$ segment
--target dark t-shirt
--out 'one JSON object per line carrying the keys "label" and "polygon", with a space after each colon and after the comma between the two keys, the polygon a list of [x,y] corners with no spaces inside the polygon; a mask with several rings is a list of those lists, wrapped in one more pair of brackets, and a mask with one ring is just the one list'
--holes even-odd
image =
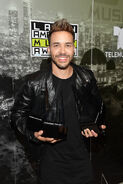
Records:
{"label": "dark t-shirt", "polygon": [[64,140],[56,143],[57,144],[46,144],[46,148],[43,156],[42,157],[40,171],[40,176],[41,184],[92,184],[92,175],[91,166],[88,153],[84,143],[84,139],[80,131],[79,123],[77,120],[76,109],[74,95],[72,89],[72,85],[74,81],[74,73],[70,78],[66,79],[60,79],[53,75],[53,80],[56,88],[59,84],[60,86],[60,94],[61,92],[63,98],[64,114],[65,126],[68,126],[67,139]]}

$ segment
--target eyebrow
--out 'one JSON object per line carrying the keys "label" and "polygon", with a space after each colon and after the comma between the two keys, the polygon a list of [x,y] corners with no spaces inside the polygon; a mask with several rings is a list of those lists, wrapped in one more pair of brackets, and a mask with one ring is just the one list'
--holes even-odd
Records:
{"label": "eyebrow", "polygon": [[73,44],[73,42],[66,42],[66,44]]}
{"label": "eyebrow", "polygon": [[53,42],[52,44],[54,45],[55,44],[59,44],[61,42]]}
{"label": "eyebrow", "polygon": [[[60,44],[60,42],[56,42],[52,43],[53,45],[56,44]],[[74,44],[71,42],[65,42],[65,44]]]}

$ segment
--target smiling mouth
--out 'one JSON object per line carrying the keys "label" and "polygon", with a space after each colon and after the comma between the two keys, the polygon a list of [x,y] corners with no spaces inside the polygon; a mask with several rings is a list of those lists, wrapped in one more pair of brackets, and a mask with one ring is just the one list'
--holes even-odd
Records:
{"label": "smiling mouth", "polygon": [[59,57],[59,59],[64,60],[68,59],[66,58],[68,57]]}
{"label": "smiling mouth", "polygon": [[60,63],[61,61],[62,63],[67,62],[67,58],[60,58],[58,59]]}
{"label": "smiling mouth", "polygon": [[62,61],[66,61],[68,58],[68,56],[57,56],[58,59]]}

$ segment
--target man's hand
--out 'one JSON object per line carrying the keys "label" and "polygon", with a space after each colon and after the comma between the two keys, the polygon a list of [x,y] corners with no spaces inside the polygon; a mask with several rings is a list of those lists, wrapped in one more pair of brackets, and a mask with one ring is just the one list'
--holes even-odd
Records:
{"label": "man's hand", "polygon": [[46,137],[41,136],[43,135],[43,130],[41,130],[37,132],[34,132],[34,136],[39,140],[44,142],[55,143],[61,140],[62,139],[57,139]]}
{"label": "man's hand", "polygon": [[[93,130],[91,130],[87,128],[88,129],[84,129],[84,131],[81,131],[82,135],[86,137],[86,138],[93,137],[98,137],[98,134]],[[102,130],[106,129],[106,126],[105,125],[101,125],[100,127]]]}

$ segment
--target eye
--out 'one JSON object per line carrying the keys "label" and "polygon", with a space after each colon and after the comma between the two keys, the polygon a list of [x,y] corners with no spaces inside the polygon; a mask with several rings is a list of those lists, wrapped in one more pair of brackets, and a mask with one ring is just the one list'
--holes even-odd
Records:
{"label": "eye", "polygon": [[58,47],[60,45],[56,43],[57,44],[53,44],[53,47]]}
{"label": "eye", "polygon": [[68,43],[67,45],[66,43],[66,47],[71,47],[72,45]]}

